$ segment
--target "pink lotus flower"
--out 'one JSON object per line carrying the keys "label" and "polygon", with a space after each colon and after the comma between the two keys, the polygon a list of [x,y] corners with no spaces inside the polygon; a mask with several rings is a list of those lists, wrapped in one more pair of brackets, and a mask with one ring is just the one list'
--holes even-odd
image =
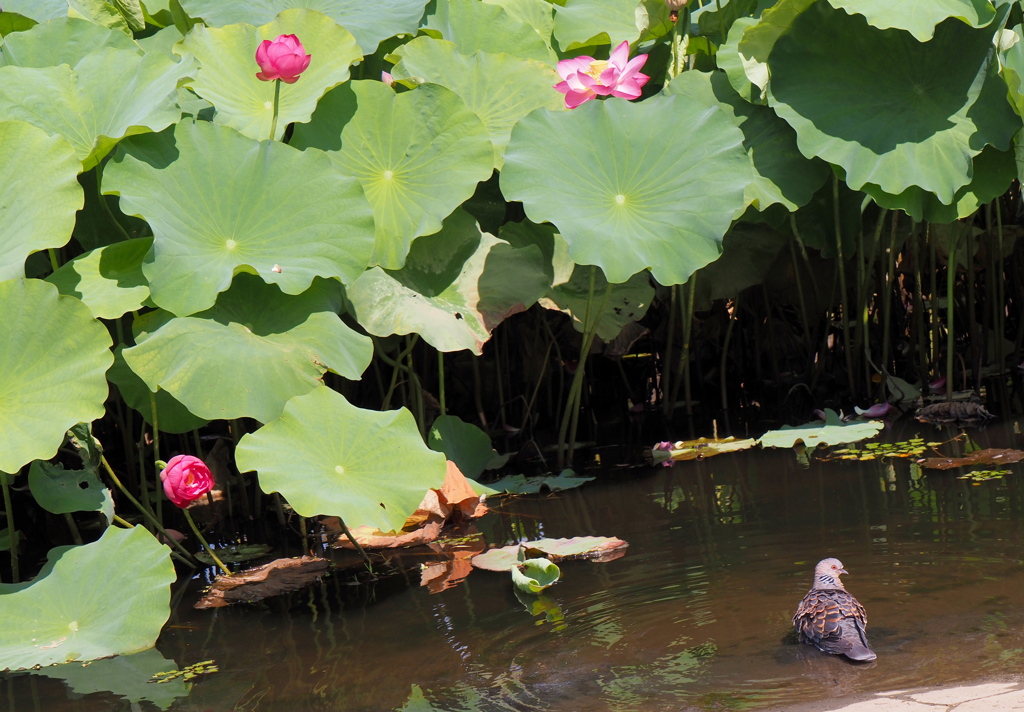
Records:
{"label": "pink lotus flower", "polygon": [[172,458],[161,472],[160,476],[164,491],[170,501],[180,508],[184,508],[191,502],[201,497],[213,489],[214,481],[211,473],[203,461],[198,458],[187,455],[179,455]]}
{"label": "pink lotus flower", "polygon": [[565,106],[571,109],[599,96],[610,95],[631,100],[638,98],[641,93],[641,89],[651,77],[639,72],[647,60],[647,54],[639,55],[629,61],[629,42],[623,41],[612,53],[608,61],[596,60],[588,55],[560,61],[557,66],[557,72],[564,80],[553,87],[558,91],[565,94]]}
{"label": "pink lotus flower", "polygon": [[386,84],[390,86],[394,86],[394,81],[393,77],[390,73],[386,71],[382,71],[381,76],[381,81]]}
{"label": "pink lotus flower", "polygon": [[890,411],[892,407],[889,403],[885,402],[883,403],[877,403],[866,409],[862,409],[855,406],[854,411],[855,409],[856,414],[862,417],[871,419],[878,418],[884,418]]}
{"label": "pink lotus flower", "polygon": [[939,377],[928,384],[928,388],[929,392],[935,394],[944,392],[945,390],[947,379],[944,377]]}
{"label": "pink lotus flower", "polygon": [[255,54],[256,61],[262,71],[256,74],[257,78],[263,81],[271,81],[279,79],[284,82],[290,84],[295,83],[298,79],[300,74],[309,66],[311,55],[306,54],[303,46],[295,35],[281,35],[273,40],[264,40],[259,46]]}

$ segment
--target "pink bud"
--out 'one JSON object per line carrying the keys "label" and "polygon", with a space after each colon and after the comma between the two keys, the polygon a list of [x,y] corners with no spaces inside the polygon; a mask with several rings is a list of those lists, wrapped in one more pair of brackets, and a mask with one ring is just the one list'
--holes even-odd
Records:
{"label": "pink bud", "polygon": [[386,71],[382,71],[381,76],[381,81],[386,84],[390,86],[394,86],[394,80],[392,75]]}
{"label": "pink bud", "polygon": [[303,46],[295,35],[281,35],[273,40],[264,40],[259,46],[255,54],[256,61],[262,71],[256,74],[257,78],[263,81],[271,81],[279,79],[284,82],[290,84],[295,83],[298,79],[300,74],[309,66],[311,55],[306,54]]}
{"label": "pink bud", "polygon": [[213,489],[214,481],[210,471],[201,459],[188,455],[178,455],[171,459],[160,474],[160,478],[163,484],[164,491],[169,500],[179,508],[184,508],[191,502],[201,497]]}

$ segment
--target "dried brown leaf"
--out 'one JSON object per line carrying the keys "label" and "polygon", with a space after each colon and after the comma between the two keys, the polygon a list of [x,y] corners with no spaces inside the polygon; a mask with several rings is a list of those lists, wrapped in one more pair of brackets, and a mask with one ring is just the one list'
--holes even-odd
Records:
{"label": "dried brown leaf", "polygon": [[253,602],[301,588],[319,579],[331,565],[328,560],[307,556],[302,557],[278,559],[265,565],[229,576],[218,576],[202,598],[193,606],[198,609],[222,607],[241,602]]}

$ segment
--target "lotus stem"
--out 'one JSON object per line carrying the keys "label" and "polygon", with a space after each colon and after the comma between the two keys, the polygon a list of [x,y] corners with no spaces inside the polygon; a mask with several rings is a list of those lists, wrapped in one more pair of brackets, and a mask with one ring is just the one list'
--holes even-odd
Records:
{"label": "lotus stem", "polygon": [[946,374],[946,399],[951,401],[953,384],[953,369],[955,345],[954,320],[955,305],[954,296],[954,288],[956,269],[957,232],[955,228],[950,232],[947,267],[946,303],[947,319]]}
{"label": "lotus stem", "polygon": [[275,86],[272,119],[270,133],[270,140],[273,141],[275,140],[279,109],[279,103],[281,79],[275,79]]}
{"label": "lotus stem", "polygon": [[606,306],[613,285],[609,282],[607,286],[599,308],[593,319],[593,326],[587,331],[578,366],[574,379],[576,405],[573,409],[569,435],[568,454],[568,461],[571,466],[575,449],[579,413],[581,408],[582,392],[586,360],[596,333],[597,323]]}
{"label": "lotus stem", "polygon": [[161,466],[160,453],[159,428],[158,410],[156,400],[156,396],[154,392],[150,392],[150,403],[152,420],[154,471],[156,490],[156,500],[153,508],[158,522],[162,526],[163,522],[162,513],[162,507],[160,501],[160,493],[162,486],[160,479]]}
{"label": "lotus stem", "polygon": [[837,247],[837,267],[840,285],[840,298],[841,322],[844,350],[845,363],[849,390],[852,398],[856,396],[856,391],[853,368],[853,357],[851,346],[849,330],[850,316],[848,308],[848,296],[841,226],[839,199],[839,179],[834,174],[832,192],[834,229]]}
{"label": "lotus stem", "polygon": [[57,254],[55,248],[48,248],[47,252],[48,254],[52,270],[54,273],[58,270],[60,266]]}
{"label": "lotus stem", "polygon": [[18,534],[14,523],[12,503],[10,493],[10,483],[8,479],[12,477],[10,474],[0,471],[0,486],[2,489],[9,539],[9,547],[12,578],[14,583],[20,583],[20,576],[18,556]]}
{"label": "lotus stem", "polygon": [[186,519],[197,539],[217,565],[223,572],[225,576],[229,577],[233,574],[224,564],[216,554],[202,535],[191,516],[187,508],[183,508],[182,511]]}
{"label": "lotus stem", "polygon": [[1003,343],[1005,339],[1005,292],[1003,238],[1003,224],[1001,214],[1001,207],[998,197],[995,201],[995,209],[997,229],[997,268],[995,282],[998,286],[998,295],[995,330],[996,336],[996,350],[999,373],[1003,374],[1005,370],[1005,356],[1003,350]]}
{"label": "lotus stem", "polygon": [[343,519],[339,516],[338,518],[339,524],[347,538],[359,552],[364,559],[370,572],[373,573],[373,564],[371,559],[363,548],[356,540],[348,528]]}
{"label": "lotus stem", "polygon": [[123,226],[116,218],[110,208],[107,200],[102,191],[103,163],[101,160],[96,167],[96,194],[101,210],[105,213],[109,220],[114,226],[123,240],[129,240],[131,237]]}
{"label": "lotus stem", "polygon": [[663,401],[662,405],[663,415],[667,418],[671,417],[673,409],[673,391],[671,387],[672,365],[672,351],[675,328],[675,319],[678,308],[679,285],[671,285],[670,290],[670,299],[666,343],[663,358],[661,385]]}
{"label": "lotus stem", "polygon": [[438,384],[439,398],[440,414],[442,415],[446,414],[445,386],[444,351],[437,350],[438,376]]}
{"label": "lotus stem", "polygon": [[[813,347],[808,319],[808,314],[799,265],[794,244],[795,239],[790,241],[789,246],[801,314],[805,343],[808,355],[808,361],[810,361],[810,357]],[[791,214],[791,222],[795,222]],[[794,236],[795,234],[795,224],[794,226]]]}
{"label": "lotus stem", "polygon": [[740,298],[739,295],[733,300],[733,312],[729,317],[723,345],[720,363],[720,394],[723,413],[728,413],[727,388],[727,381],[726,377],[728,356],[730,346],[735,323],[738,319],[740,304]]}
{"label": "lotus stem", "polygon": [[71,513],[65,512],[63,515],[70,532],[75,545],[81,546],[83,542],[79,531]]}
{"label": "lotus stem", "polygon": [[578,408],[578,395],[581,390],[586,357],[589,352],[588,336],[592,327],[591,322],[591,316],[597,268],[591,267],[587,305],[584,315],[584,329],[577,366],[566,403],[559,431],[557,458],[557,465],[559,470],[572,462],[572,452],[566,453],[566,440],[572,416],[574,406]]}

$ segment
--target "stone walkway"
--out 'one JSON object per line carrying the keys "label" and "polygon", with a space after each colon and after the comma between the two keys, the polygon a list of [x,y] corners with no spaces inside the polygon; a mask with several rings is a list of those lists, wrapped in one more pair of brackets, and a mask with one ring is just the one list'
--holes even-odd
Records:
{"label": "stone walkway", "polygon": [[1024,712],[1024,682],[991,682],[982,684],[901,690],[870,694],[844,700],[833,700],[782,708],[788,712],[1012,712]]}

